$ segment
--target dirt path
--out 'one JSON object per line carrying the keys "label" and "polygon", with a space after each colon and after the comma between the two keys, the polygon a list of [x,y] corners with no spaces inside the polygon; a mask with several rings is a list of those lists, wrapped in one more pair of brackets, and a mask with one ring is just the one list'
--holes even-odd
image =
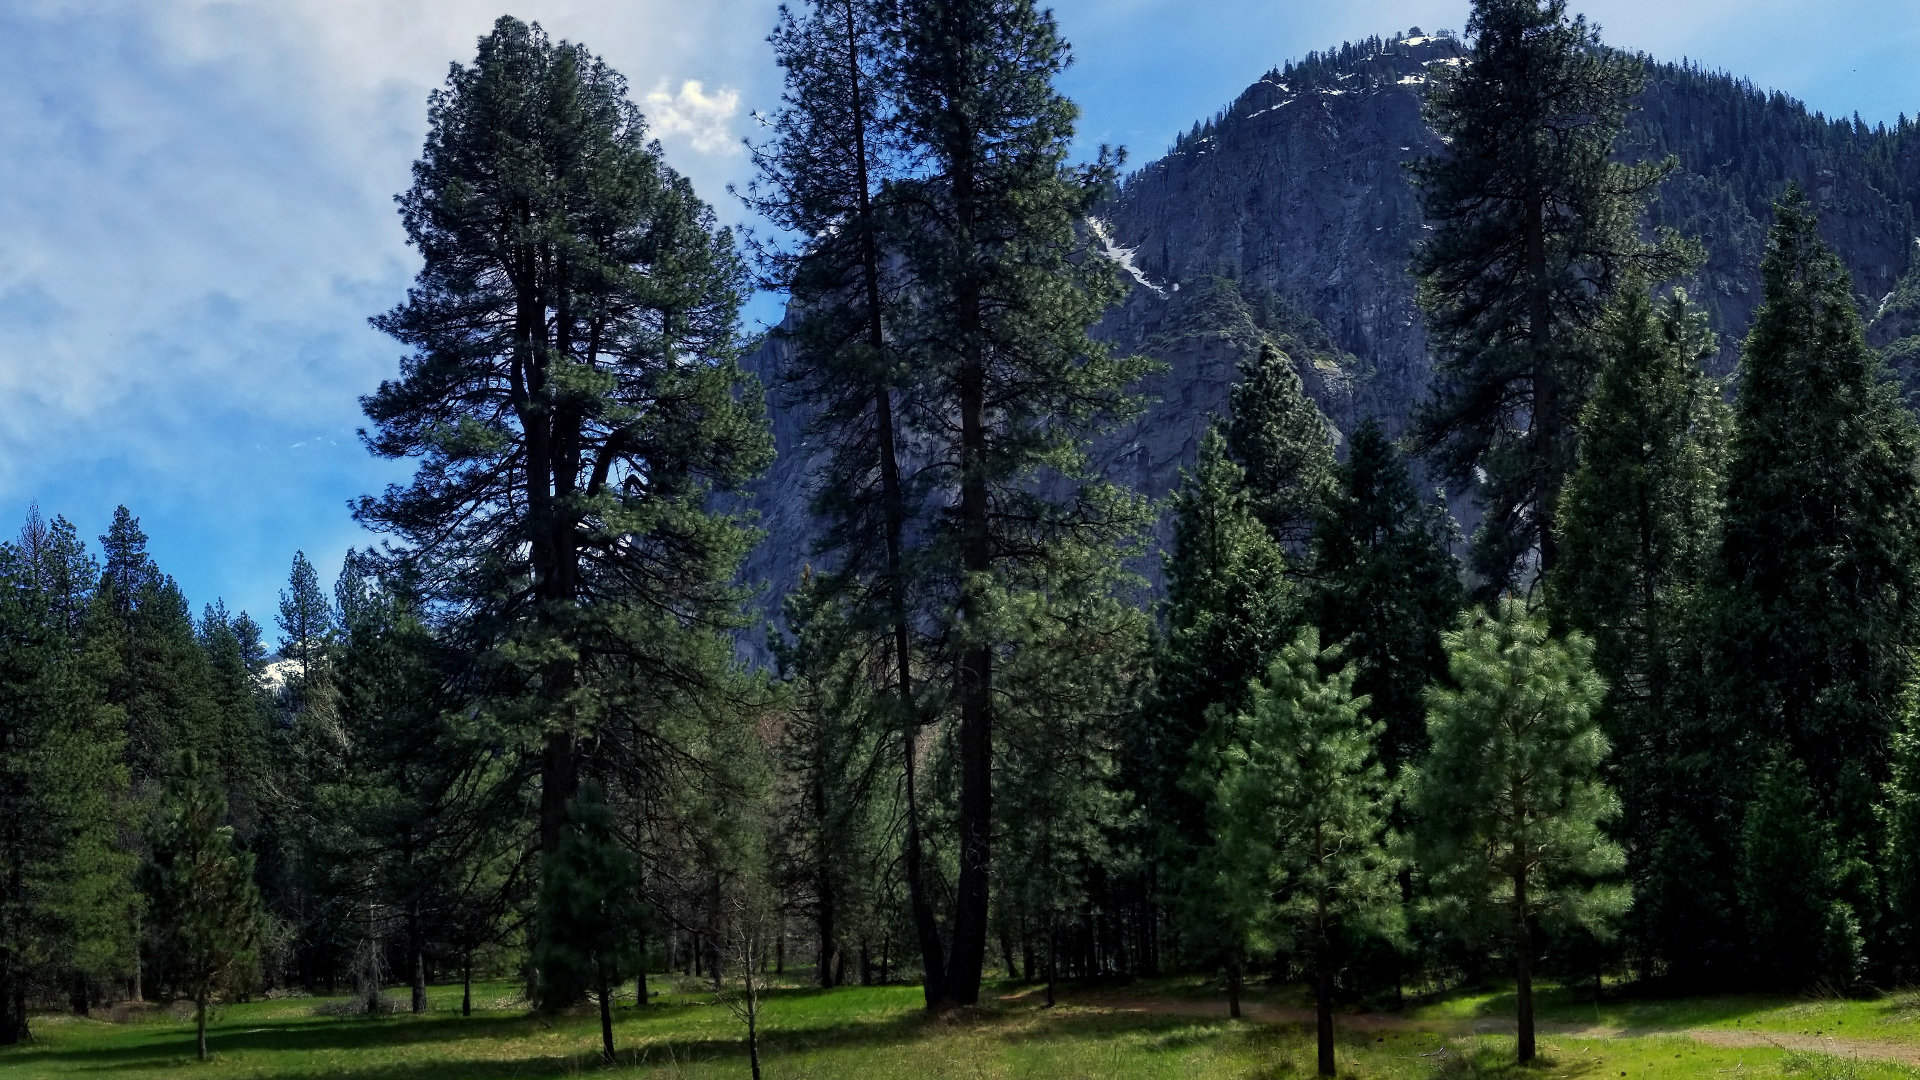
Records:
{"label": "dirt path", "polygon": [[[1668,1036],[1679,1036],[1719,1048],[1771,1048],[1920,1066],[1920,1045],[1891,1041],[1724,1028],[1658,1028],[1640,1029],[1548,1022],[1538,1024],[1540,1035],[1595,1040]],[[1469,1021],[1415,1020],[1396,1014],[1368,1013],[1340,1013],[1335,1020],[1339,1028],[1350,1031],[1422,1031],[1453,1035],[1480,1034],[1513,1034],[1514,1021],[1486,1018]],[[1226,1016],[1225,1001],[1116,994],[1076,995],[1071,1004],[1120,1012],[1218,1018]],[[1251,1001],[1242,1003],[1245,1018],[1265,1023],[1312,1024],[1316,1018],[1312,1010]]]}

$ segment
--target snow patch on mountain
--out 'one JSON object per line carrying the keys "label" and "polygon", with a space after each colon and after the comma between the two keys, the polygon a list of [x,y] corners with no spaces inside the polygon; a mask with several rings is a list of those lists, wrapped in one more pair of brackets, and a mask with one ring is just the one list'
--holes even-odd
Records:
{"label": "snow patch on mountain", "polygon": [[1098,217],[1088,216],[1087,221],[1089,229],[1100,244],[1102,254],[1128,274],[1140,285],[1164,299],[1169,295],[1167,290],[1151,282],[1134,261],[1136,249],[1120,247],[1113,239],[1106,223]]}

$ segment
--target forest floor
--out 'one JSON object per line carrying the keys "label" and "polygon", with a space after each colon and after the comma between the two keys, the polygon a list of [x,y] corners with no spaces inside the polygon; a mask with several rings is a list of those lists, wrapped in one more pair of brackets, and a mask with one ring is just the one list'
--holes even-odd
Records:
{"label": "forest floor", "polygon": [[[0,1051],[0,1078],[175,1077],[378,1080],[570,1077],[612,1071],[647,1079],[747,1077],[745,1027],[732,1010],[693,980],[655,981],[659,993],[645,1010],[628,1003],[615,1012],[621,1066],[611,1071],[599,1061],[597,1016],[590,1009],[551,1018],[532,1016],[509,983],[476,986],[474,1016],[460,1017],[458,986],[433,987],[429,1013],[364,1016],[340,998],[285,998],[223,1006],[209,1031],[212,1062],[194,1061],[191,1013],[164,1007],[114,1021],[38,1014],[31,1043]],[[927,1018],[916,986],[854,987],[823,991],[790,984],[768,994],[761,1020],[763,1070],[768,1080],[883,1080],[912,1077],[1023,1080],[1035,1078],[1248,1080],[1313,1076],[1312,1015],[1297,989],[1280,988],[1249,993],[1243,1020],[1231,1020],[1217,986],[1191,979],[1064,987],[1057,1008],[1045,1009],[1039,987],[996,984],[984,1007],[954,1017]],[[1393,1012],[1344,1011],[1336,1017],[1342,1075],[1383,1080],[1472,1080],[1476,1077],[1661,1080],[1676,1077],[1731,1077],[1735,1080],[1920,1080],[1920,994],[1798,1000],[1753,995],[1659,999],[1610,994],[1597,1005],[1589,989],[1548,989],[1539,997],[1541,1063],[1524,1071],[1512,1067],[1512,992],[1457,992],[1425,999]]]}

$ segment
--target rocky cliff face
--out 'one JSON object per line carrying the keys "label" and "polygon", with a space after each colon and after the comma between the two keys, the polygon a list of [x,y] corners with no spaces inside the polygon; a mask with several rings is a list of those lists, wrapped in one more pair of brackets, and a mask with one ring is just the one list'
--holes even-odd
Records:
{"label": "rocky cliff face", "polygon": [[[1089,227],[1092,238],[1133,276],[1137,286],[1097,331],[1121,348],[1153,355],[1168,367],[1143,390],[1153,402],[1140,419],[1093,450],[1103,473],[1156,499],[1172,491],[1210,419],[1224,409],[1237,360],[1266,336],[1286,349],[1338,434],[1371,415],[1400,432],[1428,392],[1433,372],[1407,266],[1409,253],[1426,228],[1405,165],[1440,148],[1421,118],[1422,95],[1433,66],[1459,63],[1463,50],[1453,38],[1438,36],[1361,42],[1266,74],[1222,112],[1180,139],[1167,155],[1135,172]],[[1722,367],[1729,370],[1759,294],[1758,265],[1773,200],[1791,179],[1808,186],[1822,212],[1822,231],[1847,260],[1867,315],[1881,314],[1876,343],[1903,340],[1920,328],[1920,279],[1896,293],[1915,249],[1915,199],[1920,196],[1920,140],[1809,115],[1799,104],[1726,77],[1649,61],[1649,84],[1621,152],[1630,158],[1676,156],[1680,165],[1649,212],[1649,227],[1672,226],[1704,243],[1708,261],[1686,288],[1707,306],[1723,336]],[[778,460],[753,500],[770,535],[744,569],[774,599],[795,581],[811,544],[804,421],[771,397]],[[775,338],[749,359],[748,367],[773,386],[785,346]],[[1454,497],[1455,513],[1471,526],[1471,497]]]}

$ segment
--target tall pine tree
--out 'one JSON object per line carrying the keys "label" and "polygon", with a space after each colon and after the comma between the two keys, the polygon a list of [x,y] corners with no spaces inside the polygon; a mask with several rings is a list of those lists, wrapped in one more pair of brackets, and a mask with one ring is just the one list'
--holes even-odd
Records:
{"label": "tall pine tree", "polygon": [[1597,362],[1589,335],[1608,297],[1628,270],[1661,281],[1683,268],[1688,254],[1671,237],[1651,246],[1640,239],[1638,218],[1644,202],[1672,164],[1622,164],[1612,160],[1612,148],[1645,75],[1639,58],[1604,50],[1584,18],[1568,18],[1565,0],[1476,0],[1466,28],[1473,41],[1463,64],[1437,71],[1427,102],[1426,118],[1448,148],[1414,167],[1432,232],[1413,260],[1430,337],[1438,355],[1436,392],[1421,418],[1422,449],[1434,452],[1450,481],[1463,488],[1476,484],[1486,518],[1475,544],[1473,566],[1488,597],[1531,582],[1530,560],[1544,573],[1558,560],[1558,492],[1575,463],[1575,425]]}
{"label": "tall pine tree", "polygon": [[1674,980],[1696,981],[1734,957],[1725,912],[1734,901],[1724,882],[1696,872],[1703,856],[1727,863],[1731,849],[1707,855],[1714,822],[1731,814],[1720,747],[1700,721],[1704,701],[1700,679],[1707,586],[1717,556],[1730,415],[1718,384],[1701,369],[1717,346],[1703,314],[1678,291],[1662,299],[1629,284],[1603,319],[1599,342],[1604,361],[1581,420],[1579,462],[1560,501],[1561,557],[1548,584],[1555,615],[1594,640],[1596,668],[1610,685],[1600,718],[1615,748],[1609,772],[1623,799],[1623,833],[1637,899],[1633,916],[1640,943]]}
{"label": "tall pine tree", "polygon": [[1250,880],[1243,887],[1272,898],[1262,920],[1278,945],[1310,959],[1317,1014],[1317,1065],[1319,1076],[1335,1076],[1333,1005],[1335,973],[1345,946],[1362,935],[1394,932],[1401,917],[1396,859],[1389,850],[1387,824],[1391,786],[1375,748],[1385,727],[1367,715],[1368,699],[1354,696],[1355,672],[1336,649],[1321,650],[1318,631],[1309,627],[1281,651],[1255,690],[1245,719],[1246,744],[1232,752],[1220,783],[1230,846],[1246,858],[1238,871]]}
{"label": "tall pine tree", "polygon": [[923,169],[902,187],[895,243],[916,302],[893,334],[918,389],[907,428],[928,456],[919,478],[940,510],[921,561],[927,606],[937,614],[956,707],[957,865],[946,957],[926,956],[926,970],[944,977],[935,1003],[967,1006],[977,1002],[987,936],[992,866],[995,667],[1002,643],[994,640],[992,611],[1001,590],[1043,589],[1052,551],[1065,544],[1110,551],[1140,527],[1143,507],[1088,476],[1083,448],[1093,434],[1138,408],[1127,389],[1149,369],[1145,360],[1115,357],[1086,331],[1122,290],[1113,264],[1088,254],[1080,223],[1115,178],[1110,155],[1076,171],[1066,163],[1078,111],[1052,85],[1070,56],[1051,15],[1028,0],[912,0],[899,6],[888,32],[897,54],[887,77],[900,136]]}
{"label": "tall pine tree", "polygon": [[659,737],[661,717],[726,690],[733,660],[722,632],[738,624],[739,594],[728,584],[751,534],[712,500],[762,467],[769,452],[762,407],[735,364],[743,275],[732,241],[683,178],[664,165],[620,76],[578,44],[554,43],[538,28],[504,16],[431,100],[427,144],[401,205],[403,224],[425,263],[407,300],[374,323],[411,348],[400,375],[364,400],[375,454],[422,461],[412,483],[359,502],[359,520],[397,536],[426,596],[467,612],[458,632],[491,681],[489,703],[516,731],[538,783],[538,847],[553,856],[587,751],[637,776],[671,744]]}
{"label": "tall pine tree", "polygon": [[1459,564],[1453,553],[1458,531],[1441,500],[1420,497],[1400,450],[1375,421],[1367,420],[1350,435],[1347,458],[1334,469],[1334,490],[1315,525],[1310,610],[1327,642],[1339,645],[1354,667],[1355,691],[1370,700],[1369,714],[1383,723],[1379,754],[1390,774],[1415,760],[1426,744],[1424,693],[1426,686],[1446,674],[1446,655],[1440,636],[1452,626],[1464,601]]}
{"label": "tall pine tree", "polygon": [[1605,686],[1591,668],[1592,643],[1578,632],[1557,640],[1542,617],[1529,614],[1520,600],[1508,598],[1491,615],[1478,610],[1463,615],[1460,626],[1445,636],[1452,685],[1436,685],[1428,692],[1430,749],[1413,776],[1411,791],[1416,862],[1444,916],[1458,926],[1498,920],[1517,979],[1518,1059],[1524,1064],[1535,1057],[1532,975],[1543,915],[1574,925],[1600,926],[1619,915],[1631,900],[1625,887],[1607,881],[1622,869],[1623,853],[1604,828],[1618,813],[1618,801],[1601,776],[1609,746],[1595,716]]}

